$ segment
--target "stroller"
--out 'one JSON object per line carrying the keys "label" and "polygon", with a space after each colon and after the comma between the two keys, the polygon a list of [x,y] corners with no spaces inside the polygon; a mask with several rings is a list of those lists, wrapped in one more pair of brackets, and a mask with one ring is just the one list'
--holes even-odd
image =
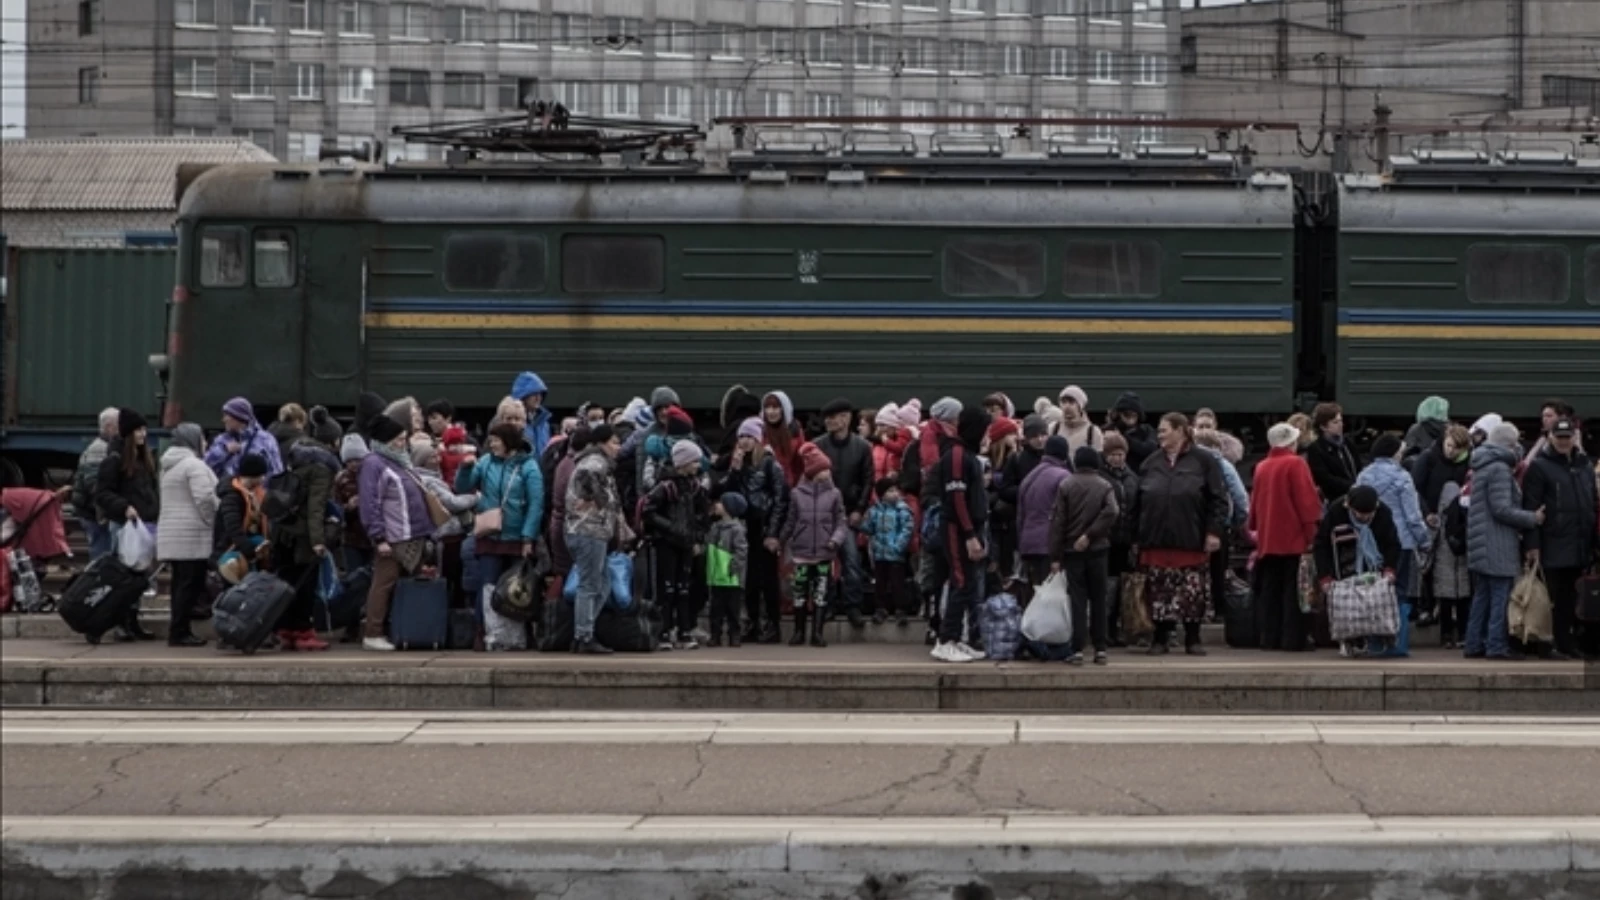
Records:
{"label": "stroller", "polygon": [[26,613],[44,613],[54,611],[55,600],[44,594],[35,564],[71,555],[65,535],[61,497],[54,492],[28,488],[8,488],[0,492],[0,612],[11,610]]}

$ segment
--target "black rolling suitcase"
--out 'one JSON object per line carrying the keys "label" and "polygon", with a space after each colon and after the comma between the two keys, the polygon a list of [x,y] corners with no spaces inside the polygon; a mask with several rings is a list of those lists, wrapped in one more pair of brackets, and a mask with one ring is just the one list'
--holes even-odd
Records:
{"label": "black rolling suitcase", "polygon": [[278,576],[265,572],[252,572],[237,585],[225,592],[214,604],[212,622],[220,643],[240,650],[246,654],[252,654],[264,643],[296,595],[294,588]]}
{"label": "black rolling suitcase", "polygon": [[91,643],[97,643],[104,633],[122,624],[149,586],[149,574],[135,571],[122,564],[112,553],[93,561],[67,585],[58,605],[58,613],[75,632],[85,635]]}

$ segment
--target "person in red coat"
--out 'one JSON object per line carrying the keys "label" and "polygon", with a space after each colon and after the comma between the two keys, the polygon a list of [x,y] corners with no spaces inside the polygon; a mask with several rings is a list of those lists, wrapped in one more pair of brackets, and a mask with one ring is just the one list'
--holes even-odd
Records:
{"label": "person in red coat", "polygon": [[1302,651],[1308,649],[1306,618],[1299,607],[1299,569],[1303,555],[1310,551],[1322,515],[1317,489],[1307,462],[1295,452],[1300,431],[1285,422],[1268,429],[1269,455],[1255,469],[1248,524],[1248,528],[1255,533],[1259,555],[1255,569],[1255,614],[1262,650]]}

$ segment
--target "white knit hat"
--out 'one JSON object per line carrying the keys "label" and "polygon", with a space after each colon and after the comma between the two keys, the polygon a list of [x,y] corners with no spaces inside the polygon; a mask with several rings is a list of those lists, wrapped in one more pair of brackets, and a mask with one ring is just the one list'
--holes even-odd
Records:
{"label": "white knit hat", "polygon": [[1287,448],[1294,447],[1299,439],[1300,433],[1299,429],[1285,422],[1280,422],[1269,429],[1267,439],[1270,446],[1274,448]]}

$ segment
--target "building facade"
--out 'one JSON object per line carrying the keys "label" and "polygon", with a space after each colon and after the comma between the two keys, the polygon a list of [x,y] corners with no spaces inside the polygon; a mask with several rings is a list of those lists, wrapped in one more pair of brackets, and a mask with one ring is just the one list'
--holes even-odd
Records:
{"label": "building facade", "polygon": [[[517,110],[529,96],[558,99],[576,114],[704,123],[731,115],[1033,117],[1146,120],[1142,126],[1057,126],[1042,130],[1078,142],[1160,142],[1168,107],[1168,79],[1177,45],[1164,0],[433,0],[29,0],[29,134],[38,137],[125,134],[244,136],[285,160],[312,159],[328,140],[350,147],[397,126],[447,122]],[[426,146],[389,146],[389,157],[425,158]],[[899,125],[909,131],[948,130],[963,126]]]}

